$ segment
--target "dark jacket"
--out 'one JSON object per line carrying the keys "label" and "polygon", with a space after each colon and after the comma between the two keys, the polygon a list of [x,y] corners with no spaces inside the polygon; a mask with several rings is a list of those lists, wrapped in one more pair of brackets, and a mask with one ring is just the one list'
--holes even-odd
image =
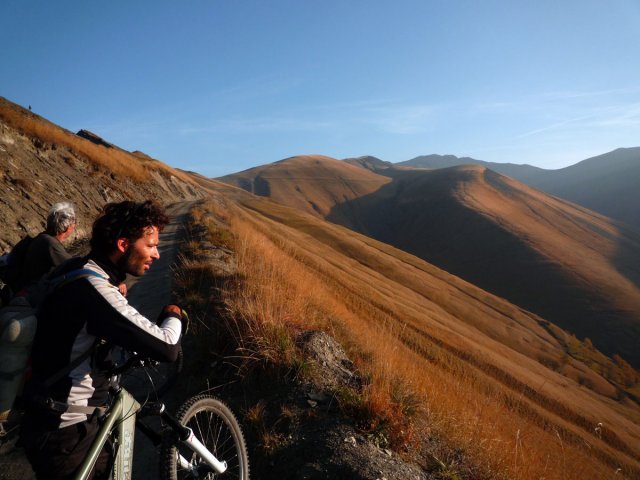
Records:
{"label": "dark jacket", "polygon": [[71,257],[62,244],[57,238],[46,233],[42,232],[32,241],[26,253],[24,264],[22,268],[22,286],[28,286],[39,281],[41,277],[48,273]]}

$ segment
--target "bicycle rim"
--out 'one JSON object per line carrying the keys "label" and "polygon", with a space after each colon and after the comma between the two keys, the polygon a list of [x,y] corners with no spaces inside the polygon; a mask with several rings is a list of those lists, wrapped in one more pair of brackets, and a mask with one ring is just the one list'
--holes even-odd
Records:
{"label": "bicycle rim", "polygon": [[[235,417],[229,408],[220,400],[210,395],[201,395],[192,398],[185,403],[178,412],[177,417],[180,423],[192,429],[195,435],[214,455],[218,460],[226,462],[228,468],[223,474],[218,476],[212,473],[200,478],[212,479],[216,478],[245,480],[249,480],[249,469],[248,458],[243,433]],[[192,464],[197,465],[201,459],[189,448],[177,442],[174,435],[165,435],[161,455],[161,471],[165,478],[172,480],[194,478],[188,471],[183,470],[178,463],[178,454],[180,454]]]}

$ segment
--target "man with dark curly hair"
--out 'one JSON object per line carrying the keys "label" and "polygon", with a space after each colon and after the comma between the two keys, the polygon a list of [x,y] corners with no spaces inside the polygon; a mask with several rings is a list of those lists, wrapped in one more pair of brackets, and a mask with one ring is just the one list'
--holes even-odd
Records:
{"label": "man with dark curly hair", "polygon": [[[127,274],[142,276],[159,257],[159,234],[168,222],[164,209],[153,201],[138,202],[127,201],[108,205],[94,223],[91,241],[91,250],[88,256],[69,260],[53,271],[48,278],[59,278],[63,275],[73,278],[47,294],[39,307],[38,326],[32,352],[32,378],[27,390],[28,405],[22,425],[21,439],[38,479],[71,479],[88,451],[99,427],[98,419],[107,403],[110,384],[111,357],[115,347],[121,347],[147,357],[163,361],[175,361],[180,348],[182,310],[176,305],[166,305],[156,323],[148,320],[129,304],[118,288]],[[108,478],[113,453],[105,447],[95,467],[95,478]]]}

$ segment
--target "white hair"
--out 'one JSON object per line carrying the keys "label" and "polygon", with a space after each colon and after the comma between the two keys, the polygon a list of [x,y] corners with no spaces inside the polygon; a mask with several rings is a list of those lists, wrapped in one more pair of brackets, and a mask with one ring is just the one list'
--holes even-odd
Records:
{"label": "white hair", "polygon": [[69,202],[60,202],[55,204],[50,208],[47,219],[47,231],[49,234],[56,235],[66,231],[70,226],[76,223],[76,215],[74,206]]}

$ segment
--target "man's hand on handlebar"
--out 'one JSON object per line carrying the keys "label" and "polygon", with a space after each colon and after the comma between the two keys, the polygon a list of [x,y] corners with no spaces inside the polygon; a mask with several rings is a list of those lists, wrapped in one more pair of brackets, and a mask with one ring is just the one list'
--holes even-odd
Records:
{"label": "man's hand on handlebar", "polygon": [[163,308],[163,312],[164,316],[168,316],[170,314],[175,314],[182,318],[182,313],[183,311],[179,306],[171,304],[167,305]]}
{"label": "man's hand on handlebar", "polygon": [[189,317],[186,311],[177,305],[173,304],[169,304],[164,307],[160,314],[156,323],[160,323],[166,318],[170,316],[177,316],[181,320],[182,324],[183,335],[187,333],[189,326]]}

